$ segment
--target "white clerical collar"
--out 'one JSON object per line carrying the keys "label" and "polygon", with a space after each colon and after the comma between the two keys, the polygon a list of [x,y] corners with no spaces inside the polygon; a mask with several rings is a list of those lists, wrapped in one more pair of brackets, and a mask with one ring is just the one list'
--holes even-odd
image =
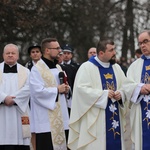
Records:
{"label": "white clerical collar", "polygon": [[150,59],[150,56],[144,56],[148,59]]}
{"label": "white clerical collar", "polygon": [[16,65],[18,63],[16,63],[12,65],[6,64],[10,67],[12,67]]}
{"label": "white clerical collar", "polygon": [[37,64],[32,60],[33,65]]}
{"label": "white clerical collar", "polygon": [[109,68],[110,64],[110,62],[102,62],[96,55],[94,58],[99,64],[105,68]]}

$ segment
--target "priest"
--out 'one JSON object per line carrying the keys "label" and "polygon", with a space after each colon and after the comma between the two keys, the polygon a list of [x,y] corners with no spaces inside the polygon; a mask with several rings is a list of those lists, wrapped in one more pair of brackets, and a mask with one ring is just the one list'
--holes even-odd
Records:
{"label": "priest", "polygon": [[13,44],[7,44],[4,48],[3,55],[4,63],[3,61],[0,65],[0,149],[3,150],[30,150],[30,137],[31,137],[29,125],[29,111],[28,107],[29,99],[29,70],[18,63],[17,62],[17,61],[19,57],[19,51],[17,46]]}
{"label": "priest", "polygon": [[64,82],[64,76],[59,76],[60,72],[64,75],[63,71],[62,71],[60,66],[57,64],[57,60],[56,60],[61,50],[60,46],[56,38],[47,38],[42,40],[41,47],[43,55],[36,65],[33,66],[31,72],[30,79],[31,101],[31,115],[32,121],[34,128],[32,128],[36,134],[36,150],[49,150],[57,150],[61,149],[63,150],[67,150],[67,143],[66,145],[67,140],[69,125],[68,127],[69,122],[69,118],[66,98],[70,88],[67,82]]}
{"label": "priest", "polygon": [[125,116],[124,106],[125,100],[125,96],[123,91],[121,87],[123,83],[126,78],[123,72],[118,64],[115,64],[115,54],[116,56],[115,46],[114,42],[110,40],[103,40],[98,43],[97,48],[97,56],[92,57],[86,62],[81,65],[77,73],[75,80],[72,102],[72,106],[69,127],[70,125],[69,134],[68,147],[73,150],[109,150],[113,149],[118,150],[125,150],[124,137],[123,135],[125,124],[124,120]]}
{"label": "priest", "polygon": [[129,104],[130,109],[131,131],[132,149],[135,150],[145,150],[150,149],[150,112],[150,63],[150,30],[145,30],[140,33],[138,37],[138,43],[143,55],[135,61],[130,65],[127,72],[127,76],[132,82],[133,83],[128,86],[124,87],[127,96],[130,101],[130,106]]}

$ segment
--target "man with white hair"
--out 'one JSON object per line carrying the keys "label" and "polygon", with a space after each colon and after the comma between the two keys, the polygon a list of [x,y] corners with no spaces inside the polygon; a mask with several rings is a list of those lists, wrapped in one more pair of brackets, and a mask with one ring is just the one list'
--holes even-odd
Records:
{"label": "man with white hair", "polygon": [[29,120],[28,114],[29,92],[29,70],[16,62],[19,58],[19,51],[17,46],[13,44],[9,44],[4,47],[3,56],[4,62],[0,63],[0,149],[3,150],[28,150],[30,149],[29,144],[30,146],[30,137]]}
{"label": "man with white hair", "polygon": [[131,64],[129,67],[127,72],[127,76],[133,83],[126,87],[124,87],[124,91],[126,92],[127,97],[130,101],[130,108],[131,108],[130,112],[131,130],[131,134],[132,146],[133,150],[145,150],[150,149],[150,132],[149,128],[150,122],[150,95],[150,30],[145,30],[139,34],[138,39],[138,43],[140,48],[142,52],[142,56]]}

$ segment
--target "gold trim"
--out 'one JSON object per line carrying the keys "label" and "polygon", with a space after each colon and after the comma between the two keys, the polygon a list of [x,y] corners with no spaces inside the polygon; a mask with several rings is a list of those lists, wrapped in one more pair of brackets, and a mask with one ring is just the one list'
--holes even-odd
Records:
{"label": "gold trim", "polygon": [[[67,150],[65,134],[64,129],[63,121],[60,105],[59,95],[58,97],[58,102],[56,102],[56,108],[53,110],[49,110],[48,113],[51,126],[51,130],[53,146],[54,150]],[[37,61],[39,62],[35,65],[40,73],[44,81],[45,85],[45,87],[56,87],[56,84],[55,79],[49,68],[43,63],[41,61]]]}

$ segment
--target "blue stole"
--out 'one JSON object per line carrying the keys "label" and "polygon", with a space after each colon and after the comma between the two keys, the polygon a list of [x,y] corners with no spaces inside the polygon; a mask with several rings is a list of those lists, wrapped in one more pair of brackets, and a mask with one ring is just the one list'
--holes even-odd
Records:
{"label": "blue stole", "polygon": [[[143,99],[140,101],[142,114],[142,128],[143,142],[142,146],[143,144],[142,150],[146,150],[150,149],[150,95],[144,95]],[[150,84],[150,59],[147,59],[143,54],[141,58],[144,59],[143,67],[141,77],[141,83]]]}
{"label": "blue stole", "polygon": [[[107,106],[105,111],[106,119],[106,150],[121,150],[121,140],[120,123],[119,116],[118,103],[117,101],[113,102],[109,99],[108,100]],[[92,57],[88,60],[99,68],[100,76],[102,83],[102,89],[105,90],[109,90],[107,89],[114,90],[115,92],[116,88],[116,80],[112,66],[111,64],[109,68],[105,68],[98,63],[94,58],[95,57]]]}

